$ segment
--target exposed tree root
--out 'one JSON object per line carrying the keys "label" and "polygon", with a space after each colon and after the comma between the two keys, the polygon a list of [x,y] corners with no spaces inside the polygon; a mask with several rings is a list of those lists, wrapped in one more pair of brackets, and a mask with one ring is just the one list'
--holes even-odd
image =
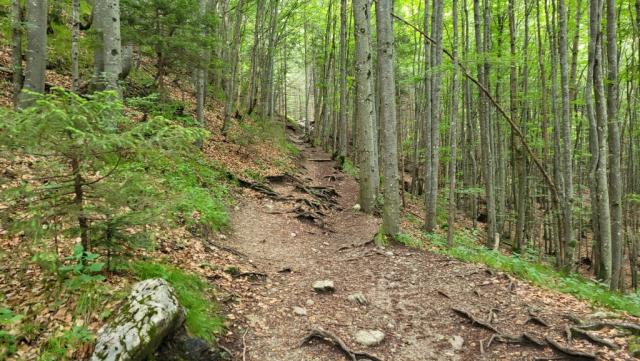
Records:
{"label": "exposed tree root", "polygon": [[603,328],[614,328],[626,330],[631,332],[635,334],[640,334],[640,324],[628,323],[609,322],[603,321],[605,322],[600,322],[589,324],[580,324],[578,327],[583,330],[599,330]]}
{"label": "exposed tree root", "polygon": [[471,321],[473,325],[477,325],[481,327],[491,331],[497,334],[501,333],[493,326],[487,322],[483,320],[479,319],[475,317],[470,313],[468,311],[452,307],[452,310],[458,315]]}
{"label": "exposed tree root", "polygon": [[597,355],[590,353],[581,351],[574,349],[572,349],[562,345],[556,341],[549,337],[546,337],[545,339],[549,345],[557,351],[569,356],[573,359],[578,360],[597,360]]}
{"label": "exposed tree root", "polygon": [[363,360],[367,359],[373,361],[382,361],[382,359],[372,355],[365,352],[360,352],[354,351],[345,344],[339,337],[332,333],[319,328],[313,328],[309,333],[303,340],[300,345],[300,348],[310,341],[317,338],[322,341],[327,342],[337,347],[346,355],[353,361]]}
{"label": "exposed tree root", "polygon": [[597,345],[604,346],[616,351],[620,347],[616,344],[600,337],[590,332],[584,330],[577,327],[571,327],[568,332],[572,335],[585,339]]}
{"label": "exposed tree root", "polygon": [[530,310],[528,311],[530,317],[525,323],[525,324],[532,323],[545,327],[550,327],[548,323],[540,317],[534,313]]}
{"label": "exposed tree root", "polygon": [[488,350],[493,342],[511,343],[514,344],[531,345],[537,347],[544,347],[547,345],[545,341],[534,335],[526,332],[519,335],[508,335],[496,334],[492,335],[484,348],[486,350]]}

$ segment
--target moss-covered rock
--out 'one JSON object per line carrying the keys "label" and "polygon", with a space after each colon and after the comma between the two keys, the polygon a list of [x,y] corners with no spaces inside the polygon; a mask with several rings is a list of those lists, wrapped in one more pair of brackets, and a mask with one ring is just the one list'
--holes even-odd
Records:
{"label": "moss-covered rock", "polygon": [[164,339],[182,325],[184,318],[184,312],[180,306],[173,289],[169,283],[162,279],[148,279],[134,285],[132,292],[113,320],[98,331],[96,347],[90,361],[142,361],[155,352]]}

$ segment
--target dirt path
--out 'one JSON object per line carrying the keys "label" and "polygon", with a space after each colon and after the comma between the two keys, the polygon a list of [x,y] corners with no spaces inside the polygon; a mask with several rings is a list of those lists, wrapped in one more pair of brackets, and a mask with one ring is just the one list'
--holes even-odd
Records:
{"label": "dirt path", "polygon": [[[327,154],[316,148],[311,148],[297,141],[302,151],[299,177],[309,185],[333,187],[338,192],[339,209],[327,212],[325,229],[297,220],[291,212],[293,202],[277,201],[253,192],[240,200],[232,217],[233,233],[225,243],[245,254],[257,270],[268,275],[266,280],[248,279],[234,290],[236,297],[229,316],[234,323],[230,337],[238,353],[237,360],[276,361],[349,360],[334,347],[317,341],[299,348],[300,343],[311,328],[320,327],[336,334],[351,348],[368,352],[384,360],[532,360],[537,357],[559,359],[560,354],[548,348],[494,342],[482,355],[479,342],[488,340],[493,333],[473,325],[453,312],[451,306],[462,307],[483,320],[491,315],[492,325],[505,334],[520,334],[524,331],[541,336],[551,336],[564,344],[565,315],[568,310],[582,318],[594,312],[590,307],[570,297],[538,289],[478,266],[398,246],[381,250],[371,244],[343,249],[353,244],[361,245],[371,240],[378,229],[379,220],[353,210],[357,195],[357,184],[354,179],[335,170],[333,162],[311,160],[328,158]],[[387,335],[380,346],[366,348],[358,344],[353,336],[360,330],[381,330]],[[622,359],[628,357],[622,350],[616,354],[577,340],[571,346],[598,353],[604,359]],[[317,295],[312,288],[312,282],[325,279],[335,281],[336,293]],[[303,196],[289,181],[272,184],[274,190],[283,195]],[[549,328],[527,322],[530,309],[548,322]],[[346,297],[357,292],[364,294],[369,303],[361,306],[350,301]],[[302,316],[293,312],[294,307],[304,308],[307,314]]]}

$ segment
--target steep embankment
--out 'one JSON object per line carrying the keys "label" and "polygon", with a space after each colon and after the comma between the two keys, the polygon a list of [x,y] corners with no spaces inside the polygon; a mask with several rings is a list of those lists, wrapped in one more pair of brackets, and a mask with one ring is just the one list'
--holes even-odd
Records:
{"label": "steep embankment", "polygon": [[[540,289],[480,266],[401,246],[378,248],[370,242],[378,230],[379,220],[353,210],[357,197],[357,183],[353,178],[336,170],[334,164],[322,150],[308,146],[295,136],[294,140],[301,150],[296,176],[272,177],[269,188],[261,188],[259,192],[247,190],[239,199],[231,220],[233,233],[224,240],[226,245],[238,251],[239,263],[227,266],[227,271],[236,275],[235,282],[227,282],[222,286],[230,292],[227,342],[232,343],[239,360],[328,360],[348,359],[337,348],[315,338],[301,347],[301,343],[311,330],[321,328],[339,338],[353,351],[364,351],[382,360],[479,360],[565,359],[562,352],[547,345],[555,339],[561,347],[597,354],[600,359],[619,360],[630,358],[625,350],[627,341],[616,330],[606,329],[599,335],[622,346],[621,350],[613,351],[583,340],[574,332],[575,339],[569,343],[566,339],[566,328],[573,325],[566,315],[584,319],[611,316],[571,297]],[[366,347],[358,344],[356,333],[365,330],[382,331],[386,336],[378,347]],[[335,283],[335,292],[321,294],[314,291],[312,284],[319,280],[329,280]],[[473,323],[454,308],[466,311],[482,323]],[[360,304],[351,297],[359,293],[367,299],[366,304]]]}

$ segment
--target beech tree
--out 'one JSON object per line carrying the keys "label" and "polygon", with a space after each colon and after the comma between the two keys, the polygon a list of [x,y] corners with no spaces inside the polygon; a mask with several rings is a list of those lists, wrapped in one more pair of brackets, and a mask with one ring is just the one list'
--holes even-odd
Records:
{"label": "beech tree", "polygon": [[[27,107],[33,103],[33,98],[28,92],[44,93],[45,87],[45,75],[47,60],[47,36],[46,32],[47,26],[48,8],[48,4],[47,0],[26,0],[26,24],[25,22],[27,43],[26,50],[26,64],[23,88],[26,92],[21,94],[19,103],[22,108]],[[17,65],[17,58],[14,59]]]}

